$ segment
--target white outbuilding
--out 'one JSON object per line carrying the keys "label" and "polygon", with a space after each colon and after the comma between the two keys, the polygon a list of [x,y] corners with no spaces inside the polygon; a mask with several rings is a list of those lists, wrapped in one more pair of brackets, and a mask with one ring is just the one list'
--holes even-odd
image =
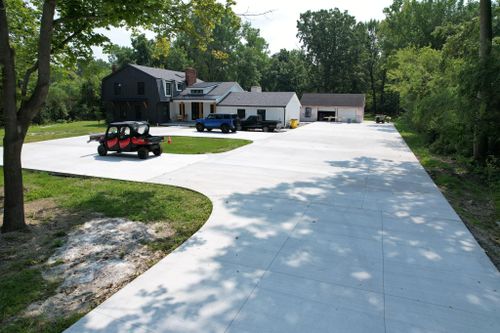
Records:
{"label": "white outbuilding", "polygon": [[359,123],[363,122],[365,105],[365,94],[338,94],[316,93],[305,93],[301,99],[301,105],[300,119],[302,122],[323,121],[346,122],[354,122]]}
{"label": "white outbuilding", "polygon": [[301,106],[300,102],[297,96],[294,92],[267,92],[254,91],[250,92],[232,92],[225,97],[222,101],[217,104],[217,113],[225,113],[238,114],[239,118],[245,119],[252,115],[260,115],[263,120],[273,120],[280,121],[285,126],[289,124],[292,119],[299,119]]}

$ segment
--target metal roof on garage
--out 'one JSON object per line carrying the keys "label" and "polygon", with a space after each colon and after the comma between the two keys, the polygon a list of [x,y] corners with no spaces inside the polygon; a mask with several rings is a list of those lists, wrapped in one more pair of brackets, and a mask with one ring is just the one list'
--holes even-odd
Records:
{"label": "metal roof on garage", "polygon": [[301,104],[304,106],[338,106],[361,107],[365,106],[365,94],[339,94],[317,93],[304,93],[301,99]]}

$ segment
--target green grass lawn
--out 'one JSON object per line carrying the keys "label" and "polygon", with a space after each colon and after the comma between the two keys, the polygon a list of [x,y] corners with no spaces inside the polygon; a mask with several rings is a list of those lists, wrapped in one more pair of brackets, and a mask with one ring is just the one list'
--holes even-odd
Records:
{"label": "green grass lawn", "polygon": [[[76,122],[50,124],[44,125],[32,125],[29,129],[25,141],[26,143],[71,137],[104,132],[106,128],[106,124],[102,121],[98,123],[97,121],[74,121]],[[3,139],[4,135],[4,129],[0,127],[0,137]],[[4,145],[1,139],[0,145]]]}
{"label": "green grass lawn", "polygon": [[[192,154],[219,153],[228,151],[248,144],[253,142],[249,140],[218,138],[190,137],[172,136],[172,145],[165,142],[163,146],[164,152],[176,154]],[[91,121],[75,121],[77,122],[51,124],[45,125],[36,125],[30,126],[25,142],[28,143],[56,139],[92,134],[99,133],[103,133],[106,129],[107,125],[103,122]],[[0,127],[0,137],[3,139],[4,133],[4,129]],[[4,141],[0,140],[0,147]]]}
{"label": "green grass lawn", "polygon": [[399,132],[450,203],[481,244],[497,267],[500,267],[500,227],[496,224],[500,219],[500,184],[488,182],[484,175],[477,174],[471,170],[470,164],[457,158],[435,154],[429,150],[429,146],[422,135],[411,129],[403,121],[399,120],[394,123]]}
{"label": "green grass lawn", "polygon": [[[77,225],[86,222],[93,213],[100,213],[110,217],[120,217],[147,223],[166,223],[174,232],[173,236],[148,244],[152,250],[158,250],[165,254],[171,251],[181,244],[202,226],[211,213],[212,205],[209,199],[199,193],[175,187],[95,178],[75,178],[55,176],[44,172],[24,171],[24,182],[26,206],[39,207],[51,202],[47,209],[31,213],[27,209],[27,217],[29,221],[37,220],[31,226],[32,231],[28,233],[13,233],[3,234],[0,239],[0,318],[0,332],[60,332],[77,320],[82,314],[76,313],[68,317],[51,319],[41,317],[23,318],[19,315],[33,302],[53,295],[58,284],[44,280],[41,273],[46,267],[46,261],[66,240],[65,236]],[[3,187],[3,169],[0,167],[0,182]]]}
{"label": "green grass lawn", "polygon": [[170,145],[166,141],[163,145],[163,150],[165,153],[180,154],[193,154],[216,153],[226,152],[251,143],[252,141],[248,140],[238,139],[214,138],[197,137],[171,136],[172,142]]}

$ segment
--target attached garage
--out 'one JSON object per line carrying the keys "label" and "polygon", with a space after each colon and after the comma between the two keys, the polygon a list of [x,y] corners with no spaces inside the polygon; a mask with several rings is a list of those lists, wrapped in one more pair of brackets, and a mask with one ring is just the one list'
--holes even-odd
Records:
{"label": "attached garage", "polygon": [[305,93],[301,100],[302,108],[301,106],[300,120],[304,122],[321,121],[344,122],[354,122],[358,123],[362,122],[364,118],[365,98],[365,94],[332,94],[310,93]]}

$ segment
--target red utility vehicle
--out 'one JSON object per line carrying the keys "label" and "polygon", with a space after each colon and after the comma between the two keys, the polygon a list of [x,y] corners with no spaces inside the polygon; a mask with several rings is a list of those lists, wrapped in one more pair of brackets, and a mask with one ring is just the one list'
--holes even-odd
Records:
{"label": "red utility vehicle", "polygon": [[160,156],[162,153],[161,143],[164,141],[164,137],[158,136],[153,136],[149,134],[150,125],[146,122],[130,121],[126,121],[124,122],[117,122],[109,124],[105,134],[96,134],[90,135],[89,142],[94,141],[98,141],[100,144],[97,149],[99,156],[105,156],[110,151],[119,152],[137,152],[140,159],[147,159],[150,151],[156,156]]}

